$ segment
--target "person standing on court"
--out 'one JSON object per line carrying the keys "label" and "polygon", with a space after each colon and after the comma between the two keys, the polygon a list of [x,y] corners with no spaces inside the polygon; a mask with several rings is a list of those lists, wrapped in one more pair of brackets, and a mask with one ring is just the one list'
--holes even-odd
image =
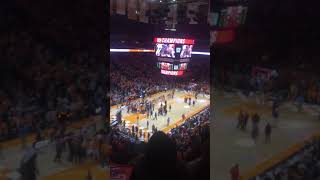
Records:
{"label": "person standing on court", "polygon": [[236,164],[231,168],[230,172],[231,178],[231,180],[239,180],[239,174],[240,176],[239,170],[239,166],[240,165]]}
{"label": "person standing on court", "polygon": [[303,95],[299,95],[296,100],[297,102],[297,108],[299,113],[302,112],[303,108],[304,99]]}
{"label": "person standing on court", "polygon": [[252,117],[252,123],[253,127],[259,126],[258,125],[260,121],[260,117],[256,112]]}
{"label": "person standing on court", "polygon": [[251,133],[252,138],[256,144],[257,141],[257,138],[259,134],[259,130],[257,125],[254,125]]}
{"label": "person standing on court", "polygon": [[21,140],[21,149],[25,149],[27,145],[25,144],[27,144],[26,141],[27,132],[27,128],[25,124],[22,124],[19,128],[19,132]]}
{"label": "person standing on court", "polygon": [[265,128],[265,141],[266,143],[270,143],[271,141],[271,136],[272,128],[270,124],[271,123],[267,123],[266,127]]}
{"label": "person standing on court", "polygon": [[237,126],[238,130],[241,126],[244,116],[242,111],[241,109],[238,115],[238,120],[236,128]]}
{"label": "person standing on court", "polygon": [[276,105],[272,110],[272,114],[274,122],[273,121],[273,126],[276,127],[278,123],[278,117],[279,115],[278,108]]}
{"label": "person standing on court", "polygon": [[4,158],[3,153],[3,151],[2,148],[3,150],[2,145],[0,142],[0,160],[3,160]]}
{"label": "person standing on court", "polygon": [[241,127],[243,131],[246,131],[249,118],[249,116],[248,112],[245,112],[243,116],[243,120],[242,127]]}
{"label": "person standing on court", "polygon": [[64,138],[62,137],[58,137],[56,140],[56,146],[55,144],[56,148],[56,152],[54,160],[54,162],[61,162],[61,156],[63,148],[63,142]]}
{"label": "person standing on court", "polygon": [[92,175],[91,170],[88,170],[86,178],[86,180],[93,180],[93,179]]}

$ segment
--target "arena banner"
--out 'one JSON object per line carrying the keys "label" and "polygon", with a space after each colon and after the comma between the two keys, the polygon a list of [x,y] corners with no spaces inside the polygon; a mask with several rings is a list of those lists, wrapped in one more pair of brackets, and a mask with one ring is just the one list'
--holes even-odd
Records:
{"label": "arena banner", "polygon": [[133,170],[133,167],[128,165],[110,165],[110,179],[113,180],[130,180],[131,175]]}
{"label": "arena banner", "polygon": [[245,23],[247,12],[247,7],[245,6],[228,6],[228,7],[223,9],[218,13],[220,14],[219,18],[218,22],[219,20],[218,26],[222,28],[235,28]]}
{"label": "arena banner", "polygon": [[138,9],[137,8],[137,0],[128,0],[128,19],[135,20],[137,20]]}
{"label": "arena banner", "polygon": [[122,15],[126,15],[126,0],[116,0],[116,4],[117,2],[116,7],[116,13]]}
{"label": "arena banner", "polygon": [[220,30],[216,31],[211,31],[210,34],[210,43],[221,44],[228,43],[233,41],[235,37],[235,33],[234,30]]}
{"label": "arena banner", "polygon": [[147,0],[139,0],[139,21],[144,23],[148,23],[148,16],[147,18],[146,13],[149,9],[148,3]]}
{"label": "arena banner", "polygon": [[218,25],[219,15],[218,13],[214,12],[210,13],[209,12],[208,18],[208,22],[210,26],[217,26]]}
{"label": "arena banner", "polygon": [[177,24],[177,9],[178,5],[176,4],[172,4],[169,8],[169,13],[168,11],[167,17],[169,17],[170,21],[167,23],[172,24]]}
{"label": "arena banner", "polygon": [[196,19],[196,15],[199,11],[199,5],[196,3],[188,3],[187,8],[187,16],[186,14],[187,18],[189,18],[190,19],[189,24],[198,24],[198,22],[194,19]]}

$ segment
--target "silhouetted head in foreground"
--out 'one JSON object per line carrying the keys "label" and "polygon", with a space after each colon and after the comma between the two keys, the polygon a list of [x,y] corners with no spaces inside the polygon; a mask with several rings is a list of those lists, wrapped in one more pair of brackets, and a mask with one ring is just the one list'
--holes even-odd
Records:
{"label": "silhouetted head in foreground", "polygon": [[182,168],[179,167],[177,160],[176,145],[167,135],[160,131],[158,131],[151,137],[147,145],[144,158],[136,166],[132,178],[134,180],[147,180],[151,179],[156,180],[173,180],[186,179],[182,177],[186,174],[185,173]]}
{"label": "silhouetted head in foreground", "polygon": [[145,157],[146,162],[148,166],[148,169],[159,168],[157,167],[166,168],[175,168],[176,164],[176,156],[177,158],[176,150],[176,146],[175,144],[167,135],[160,131],[158,131],[151,137],[147,145],[147,147]]}

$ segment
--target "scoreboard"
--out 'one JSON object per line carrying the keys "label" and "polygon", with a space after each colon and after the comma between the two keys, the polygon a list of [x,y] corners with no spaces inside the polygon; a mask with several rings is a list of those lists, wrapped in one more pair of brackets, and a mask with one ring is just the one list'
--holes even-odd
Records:
{"label": "scoreboard", "polygon": [[156,55],[158,61],[157,63],[157,67],[161,70],[161,74],[177,76],[181,76],[187,68],[188,62],[190,61],[192,54],[192,50],[194,46],[195,42],[196,41],[192,39],[174,38],[162,38],[156,37],[158,38],[154,38],[155,50],[155,57]]}
{"label": "scoreboard", "polygon": [[175,63],[161,62],[157,62],[157,67],[162,70],[169,70],[174,71],[172,70],[178,71],[176,70],[181,70],[183,71],[187,69],[187,63]]}
{"label": "scoreboard", "polygon": [[154,38],[155,48],[155,56],[160,57],[168,59],[172,59],[171,61],[177,60],[175,61],[184,60],[191,58],[192,51],[194,44],[194,40],[190,39],[167,38],[166,38]]}

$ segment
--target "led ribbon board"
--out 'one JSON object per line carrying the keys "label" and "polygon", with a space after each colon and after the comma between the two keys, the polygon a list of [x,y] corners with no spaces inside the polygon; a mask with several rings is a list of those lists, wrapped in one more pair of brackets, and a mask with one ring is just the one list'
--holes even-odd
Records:
{"label": "led ribbon board", "polygon": [[175,71],[161,70],[161,74],[175,76],[182,76],[184,72],[185,71]]}
{"label": "led ribbon board", "polygon": [[[111,47],[110,52],[120,52],[118,53],[122,52],[135,53],[153,53],[156,51],[152,49],[116,49],[112,48]],[[204,52],[196,51],[192,51],[191,54],[196,55],[210,55],[210,52]],[[173,61],[171,60],[166,60],[169,61]]]}
{"label": "led ribbon board", "polygon": [[154,43],[169,44],[178,44],[193,45],[195,44],[195,41],[192,39],[187,39],[171,38],[154,38]]}

